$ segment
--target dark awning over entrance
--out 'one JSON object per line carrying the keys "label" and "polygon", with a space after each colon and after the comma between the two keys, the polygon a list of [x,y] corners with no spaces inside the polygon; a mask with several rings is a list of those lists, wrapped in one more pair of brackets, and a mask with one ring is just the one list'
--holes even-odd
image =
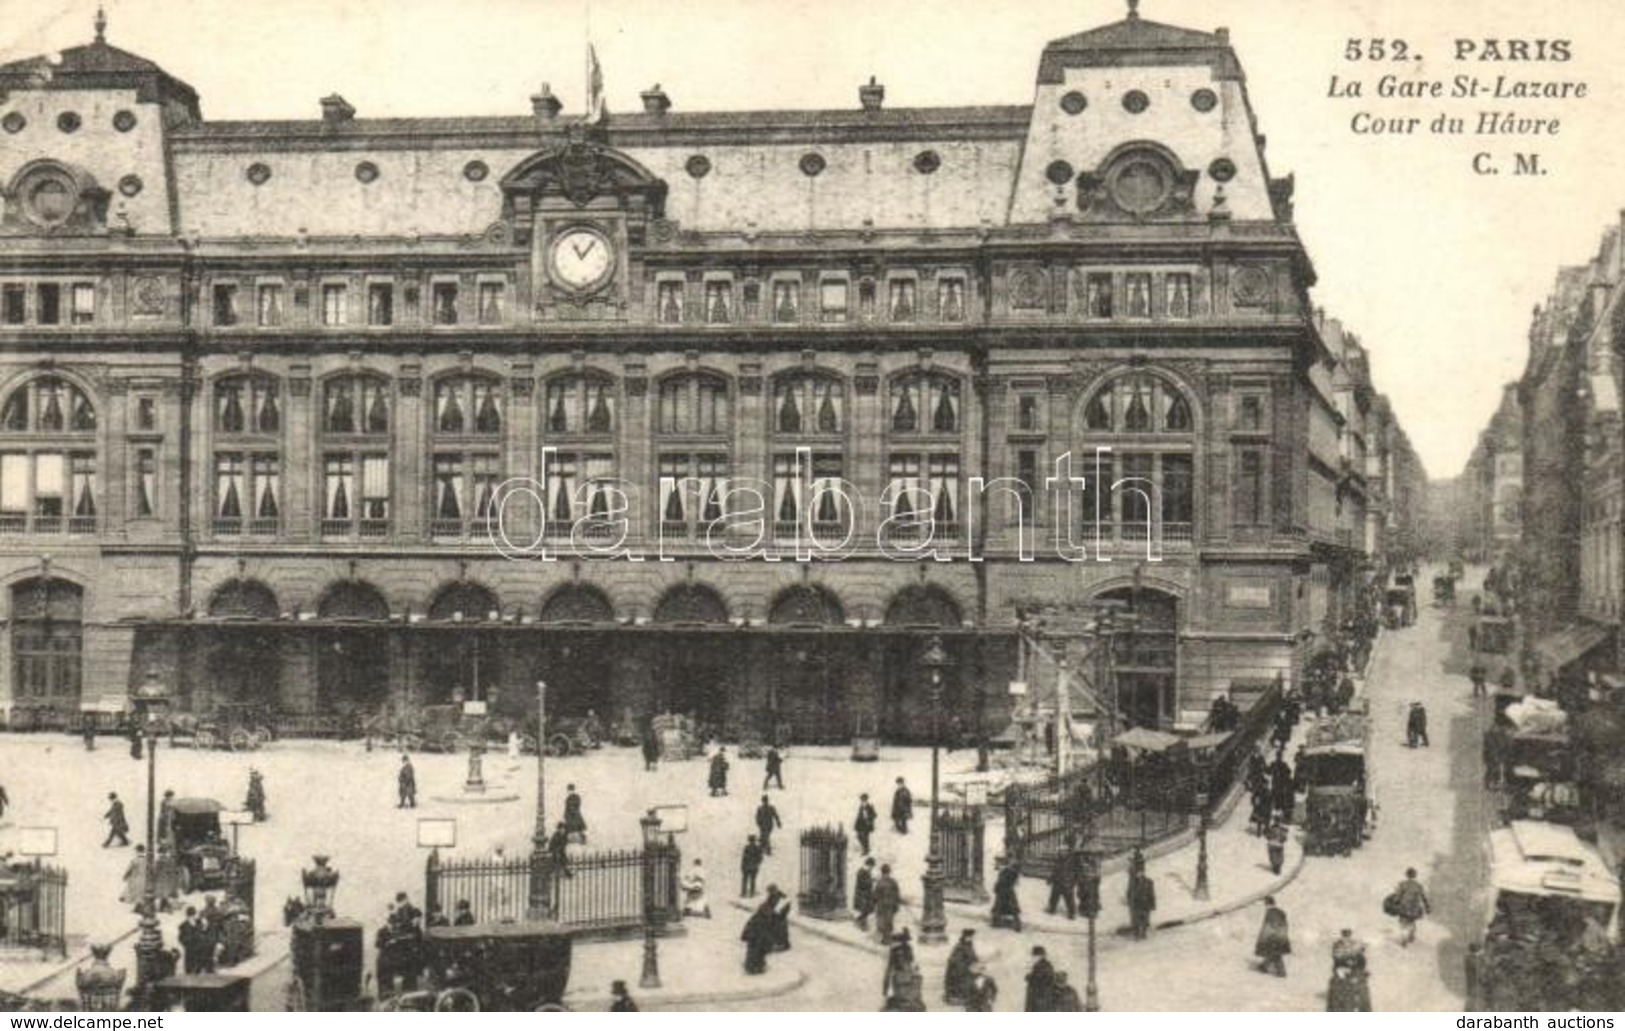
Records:
{"label": "dark awning over entrance", "polygon": [[1591,624],[1579,624],[1548,635],[1536,642],[1535,651],[1545,668],[1550,672],[1556,674],[1584,658],[1609,641],[1613,633],[1612,629]]}

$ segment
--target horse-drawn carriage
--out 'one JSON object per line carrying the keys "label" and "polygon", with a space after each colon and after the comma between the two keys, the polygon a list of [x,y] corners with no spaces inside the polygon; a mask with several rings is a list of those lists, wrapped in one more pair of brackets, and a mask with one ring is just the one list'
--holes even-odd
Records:
{"label": "horse-drawn carriage", "polygon": [[1306,785],[1304,850],[1310,854],[1347,856],[1362,844],[1375,811],[1369,797],[1367,761],[1368,723],[1363,715],[1351,713],[1324,720],[1312,727],[1298,761],[1297,775]]}
{"label": "horse-drawn carriage", "polygon": [[272,723],[258,706],[222,703],[206,714],[180,713],[167,716],[159,729],[168,738],[173,746],[240,751],[256,750],[277,737]]}
{"label": "horse-drawn carriage", "polygon": [[1453,606],[1456,600],[1455,577],[1447,574],[1440,574],[1433,577],[1433,599],[1435,605],[1447,607]]}

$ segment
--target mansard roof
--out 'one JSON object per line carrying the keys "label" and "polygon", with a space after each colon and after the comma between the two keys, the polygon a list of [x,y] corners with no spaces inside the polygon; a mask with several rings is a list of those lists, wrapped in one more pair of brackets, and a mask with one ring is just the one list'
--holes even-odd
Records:
{"label": "mansard roof", "polygon": [[200,118],[197,92],[189,85],[170,75],[154,62],[111,45],[99,38],[90,44],[66,49],[54,58],[43,55],[0,64],[0,90],[27,90],[125,88],[134,89],[142,101],[171,101],[183,105],[194,119]]}
{"label": "mansard roof", "polygon": [[1041,58],[1039,83],[1061,83],[1065,68],[1111,66],[1136,67],[1203,65],[1212,66],[1216,77],[1242,79],[1242,71],[1229,42],[1228,31],[1224,29],[1209,33],[1148,21],[1138,16],[1136,0],[1131,0],[1129,15],[1123,20],[1052,41],[1046,47]]}

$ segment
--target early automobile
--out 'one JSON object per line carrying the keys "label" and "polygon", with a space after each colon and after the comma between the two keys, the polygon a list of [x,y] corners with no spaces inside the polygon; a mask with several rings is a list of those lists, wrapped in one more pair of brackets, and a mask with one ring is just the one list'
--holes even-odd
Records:
{"label": "early automobile", "polygon": [[1495,654],[1507,654],[1513,649],[1515,623],[1513,619],[1493,616],[1481,616],[1476,622],[1476,646],[1478,651]]}
{"label": "early automobile", "polygon": [[229,865],[232,859],[231,850],[222,832],[220,815],[225,807],[211,798],[177,798],[171,804],[167,832],[168,842],[179,863],[180,886],[183,893],[199,890],[211,890],[225,887],[230,881]]}
{"label": "early automobile", "polygon": [[1362,843],[1374,812],[1369,796],[1367,761],[1368,724],[1365,717],[1357,714],[1346,714],[1321,721],[1311,728],[1297,765],[1297,775],[1306,786],[1304,850],[1308,853],[1348,855]]}
{"label": "early automobile", "polygon": [[432,988],[386,999],[380,1008],[394,1010],[510,1012],[563,1011],[562,1001],[569,982],[572,958],[572,940],[569,932],[536,922],[426,928],[421,950]]}

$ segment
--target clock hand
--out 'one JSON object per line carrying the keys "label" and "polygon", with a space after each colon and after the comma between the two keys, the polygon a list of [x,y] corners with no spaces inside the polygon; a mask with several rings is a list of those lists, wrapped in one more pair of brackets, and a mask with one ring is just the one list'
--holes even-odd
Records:
{"label": "clock hand", "polygon": [[584,248],[572,242],[571,246],[577,258],[583,260],[590,254],[596,245],[596,241],[589,239]]}

